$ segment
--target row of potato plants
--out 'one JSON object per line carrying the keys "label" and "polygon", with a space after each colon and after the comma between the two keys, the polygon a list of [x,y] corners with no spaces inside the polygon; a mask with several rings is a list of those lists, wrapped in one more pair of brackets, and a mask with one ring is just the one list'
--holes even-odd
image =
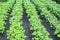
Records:
{"label": "row of potato plants", "polygon": [[54,35],[58,35],[56,36],[60,37],[60,24],[56,17],[51,14],[47,9],[44,3],[39,0],[31,0],[38,8],[39,12],[40,10],[41,15],[45,15],[43,16],[49,21],[51,28],[52,26],[54,30],[55,29]]}
{"label": "row of potato plants", "polygon": [[[48,1],[44,0],[39,0],[42,2],[45,4],[46,4],[47,7],[52,13],[53,14],[59,17],[60,17],[60,6],[57,6],[59,5],[55,2],[51,0],[46,0]],[[46,1],[46,2],[45,3],[45,1]]]}
{"label": "row of potato plants", "polygon": [[7,18],[8,12],[12,6],[12,5],[14,1],[15,0],[11,1],[13,0],[9,0],[9,1],[3,4],[4,3],[1,3],[0,8],[0,33],[3,33],[5,29],[5,26],[4,26],[6,18]]}
{"label": "row of potato plants", "polygon": [[22,4],[22,0],[16,0],[16,5],[15,3],[14,8],[11,15],[12,15],[11,19],[10,20],[10,28],[11,29],[7,30],[7,37],[8,35],[7,39],[12,40],[25,40],[26,37],[24,33],[25,33],[25,31],[22,26],[22,19],[21,21],[23,13],[21,12],[23,11]]}
{"label": "row of potato plants", "polygon": [[34,40],[53,40],[47,36],[49,35],[49,34],[44,27],[41,22],[43,22],[39,19],[39,15],[38,17],[37,12],[35,8],[37,8],[33,5],[35,4],[33,4],[28,0],[24,0],[24,6],[26,10],[27,16],[28,18],[29,16],[30,26],[31,24],[30,30],[34,30],[33,31],[32,35],[35,36],[31,39]]}

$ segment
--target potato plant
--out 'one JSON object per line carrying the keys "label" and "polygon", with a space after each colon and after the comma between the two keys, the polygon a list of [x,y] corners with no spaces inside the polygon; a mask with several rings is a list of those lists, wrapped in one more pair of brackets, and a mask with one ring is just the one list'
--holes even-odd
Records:
{"label": "potato plant", "polygon": [[43,16],[48,20],[51,25],[51,28],[52,26],[54,30],[55,28],[55,32],[54,35],[58,35],[56,36],[60,37],[60,24],[56,17],[51,14],[50,11],[48,11],[45,4],[44,4],[39,0],[33,0],[31,1],[35,3],[35,6],[36,4],[38,8],[41,12],[41,15],[45,15]]}
{"label": "potato plant", "polygon": [[[60,17],[60,6],[57,5],[60,5],[60,4],[57,4],[56,2],[49,0],[48,1],[44,0],[39,0],[43,3],[46,4],[47,7],[52,13],[53,14],[56,16]],[[45,1],[46,1],[46,2],[45,3]]]}
{"label": "potato plant", "polygon": [[7,39],[12,40],[25,40],[26,37],[24,33],[25,33],[25,31],[22,26],[22,19],[21,21],[22,17],[22,13],[23,15],[22,10],[23,12],[22,8],[23,10],[22,5],[22,0],[16,0],[16,5],[15,3],[14,8],[11,15],[12,15],[11,19],[10,20],[10,28],[11,29],[7,30],[7,37],[8,35]]}
{"label": "potato plant", "polygon": [[[35,4],[33,4],[29,1],[28,0],[24,0],[24,6],[26,10],[27,16],[27,17],[31,17],[29,19],[31,27],[30,26],[30,30],[33,30],[32,36],[33,35],[35,36],[31,39],[34,40],[53,40],[47,36],[49,35],[49,34],[44,27],[41,22],[41,19],[40,21],[38,14],[37,16],[37,12],[35,8],[37,8],[33,5]],[[29,3],[29,4],[28,5],[28,3]],[[44,36],[44,34],[45,34],[45,35]]]}
{"label": "potato plant", "polygon": [[9,0],[8,2],[4,4],[2,3],[1,2],[0,9],[0,34],[4,32],[5,28],[4,23],[5,25],[5,21],[7,18],[8,12],[12,6],[14,2],[14,0],[13,1]]}

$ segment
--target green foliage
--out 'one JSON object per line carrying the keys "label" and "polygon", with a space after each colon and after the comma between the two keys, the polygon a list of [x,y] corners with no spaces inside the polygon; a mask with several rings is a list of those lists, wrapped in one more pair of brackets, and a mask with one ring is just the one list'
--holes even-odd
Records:
{"label": "green foliage", "polygon": [[[52,14],[54,14],[56,16],[60,17],[60,6],[58,6],[58,4],[55,2],[54,1],[48,0],[47,1],[46,0],[40,0],[42,3],[46,4],[46,6],[49,9],[49,11],[51,11]],[[45,1],[46,1],[46,2]]]}
{"label": "green foliage", "polygon": [[55,32],[54,35],[57,35],[59,37],[58,35],[60,35],[60,24],[56,17],[51,14],[50,11],[48,11],[47,7],[44,3],[39,0],[31,0],[39,7],[37,8],[41,11],[41,15],[45,15],[43,16],[49,21],[52,26],[53,24],[52,28],[53,27],[54,30],[55,28]]}
{"label": "green foliage", "polygon": [[4,3],[1,3],[0,8],[0,33],[3,33],[5,28],[5,26],[4,26],[6,18],[7,18],[8,12],[12,6],[13,2],[14,1],[9,0],[9,1],[3,4]]}
{"label": "green foliage", "polygon": [[0,2],[5,2],[9,0],[7,0],[0,0]]}
{"label": "green foliage", "polygon": [[[39,15],[37,13],[35,5],[36,5],[39,11],[40,11],[40,14],[44,17],[49,21],[50,25],[53,29],[55,29],[54,35],[57,35],[58,37],[60,37],[60,24],[59,21],[57,20],[56,16],[60,17],[60,4],[57,4],[57,3],[51,0],[48,0],[46,1],[46,0],[31,0],[32,1],[32,3],[30,2],[30,0],[23,0],[23,1],[22,0],[0,0],[0,34],[4,32],[5,27],[4,24],[7,24],[5,22],[6,19],[7,19],[7,15],[8,15],[8,13],[14,2],[16,1],[16,4],[14,6],[11,16],[12,16],[11,19],[9,20],[9,23],[10,23],[10,29],[9,30],[7,30],[7,39],[9,39],[9,40],[25,40],[26,37],[26,35],[24,34],[25,33],[25,30],[23,29],[23,27],[22,27],[22,20],[21,20],[22,19],[22,15],[24,14],[22,12],[23,12],[23,8],[22,8],[22,2],[24,3],[24,7],[26,9],[27,16],[29,18],[29,21],[31,26],[30,26],[30,30],[33,31],[32,34],[34,37],[32,38],[32,40],[53,40],[51,38],[49,38],[49,34],[43,25],[42,25],[42,20],[41,19],[39,19]],[[34,3],[33,5],[32,3]],[[34,5],[34,4],[36,4]]]}
{"label": "green foliage", "polygon": [[25,40],[26,37],[24,33],[25,33],[25,31],[21,25],[22,25],[22,21],[21,23],[22,19],[21,21],[22,17],[22,13],[23,15],[22,10],[23,12],[22,7],[22,0],[16,0],[16,5],[15,3],[14,8],[11,15],[12,15],[11,19],[10,20],[10,28],[7,32],[7,37],[8,35],[7,39],[12,40]]}
{"label": "green foliage", "polygon": [[[26,10],[27,16],[27,17],[31,17],[29,19],[31,27],[30,26],[30,30],[33,30],[32,36],[33,35],[35,36],[31,39],[34,40],[53,40],[47,36],[49,35],[49,34],[44,27],[41,22],[41,19],[40,21],[38,14],[37,16],[37,12],[35,8],[34,4],[33,4],[28,0],[24,0],[24,6]],[[29,4],[28,5],[28,3],[29,3]]]}

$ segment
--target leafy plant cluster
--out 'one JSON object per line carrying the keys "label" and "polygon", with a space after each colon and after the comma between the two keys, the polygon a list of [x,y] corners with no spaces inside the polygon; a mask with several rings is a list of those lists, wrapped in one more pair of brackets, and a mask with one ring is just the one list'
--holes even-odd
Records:
{"label": "leafy plant cluster", "polygon": [[[2,34],[4,32],[4,29],[5,29],[5,25],[6,24],[5,21],[7,19],[8,12],[10,11],[10,9],[14,3],[16,1],[16,4],[14,5],[14,8],[11,15],[12,16],[11,19],[9,20],[9,23],[10,23],[10,29],[9,30],[7,30],[7,39],[9,39],[9,40],[25,40],[26,37],[26,35],[24,34],[25,33],[25,30],[23,29],[23,27],[22,27],[22,15],[24,14],[22,12],[23,12],[23,8],[22,8],[22,2],[24,2],[24,7],[26,9],[27,16],[29,18],[29,21],[31,26],[30,28],[31,31],[33,31],[32,34],[33,35],[32,40],[54,40],[49,37],[49,34],[43,25],[42,25],[42,22],[41,19],[39,19],[39,15],[37,13],[39,13],[36,11],[36,8],[35,5],[37,6],[38,9],[43,17],[45,17],[49,22],[51,27],[54,29],[55,29],[54,35],[57,35],[58,37],[60,37],[60,24],[59,21],[57,20],[56,16],[60,17],[60,4],[58,4],[55,2],[51,0],[31,0],[34,4],[31,3],[30,0],[10,0],[6,2],[0,2],[0,34]],[[6,1],[6,0],[0,0],[0,1]],[[35,5],[34,4],[35,4]]]}
{"label": "leafy plant cluster", "polygon": [[[56,2],[49,0],[47,2],[46,0],[39,0],[45,4],[46,4],[47,8],[52,12],[52,14],[56,15],[55,15],[60,17],[60,6],[57,6],[60,5],[60,4],[57,4]],[[45,1],[46,1],[46,2]]]}
{"label": "leafy plant cluster", "polygon": [[38,14],[37,16],[37,12],[35,8],[34,4],[33,4],[28,0],[24,0],[24,6],[26,10],[27,16],[28,18],[29,16],[30,26],[31,24],[30,30],[34,30],[33,31],[32,35],[35,36],[31,39],[34,40],[53,40],[47,36],[49,35],[49,34],[44,27],[41,22],[41,19],[40,21]]}
{"label": "leafy plant cluster", "polygon": [[14,1],[9,0],[8,2],[4,4],[2,3],[1,2],[0,9],[0,33],[3,33],[5,28],[5,26],[4,26],[6,18],[7,18],[8,12],[12,6],[13,2]]}
{"label": "leafy plant cluster", "polygon": [[9,0],[7,0],[0,0],[0,2],[5,2]]}
{"label": "leafy plant cluster", "polygon": [[[44,3],[39,0],[32,0],[33,4],[34,2],[35,4],[41,12],[41,15],[45,15],[43,16],[50,22],[51,26],[51,28],[52,26],[54,30],[55,28],[55,31],[54,35],[58,35],[56,36],[60,37],[60,24],[56,17],[51,14],[50,11],[47,11],[49,10],[45,7],[47,7]],[[53,12],[53,10],[55,8],[51,8]],[[50,4],[52,5],[51,2]],[[42,1],[43,1],[44,0],[42,0]],[[48,5],[48,2],[47,3]],[[59,13],[58,12],[58,14],[59,14]]]}
{"label": "leafy plant cluster", "polygon": [[12,15],[11,19],[10,20],[10,28],[7,32],[7,37],[8,35],[7,39],[12,40],[25,40],[26,36],[24,35],[25,31],[22,27],[22,23],[21,18],[22,20],[22,13],[23,15],[22,10],[23,12],[22,8],[23,10],[22,5],[22,0],[16,0],[16,5],[15,3],[14,8],[11,15]]}

